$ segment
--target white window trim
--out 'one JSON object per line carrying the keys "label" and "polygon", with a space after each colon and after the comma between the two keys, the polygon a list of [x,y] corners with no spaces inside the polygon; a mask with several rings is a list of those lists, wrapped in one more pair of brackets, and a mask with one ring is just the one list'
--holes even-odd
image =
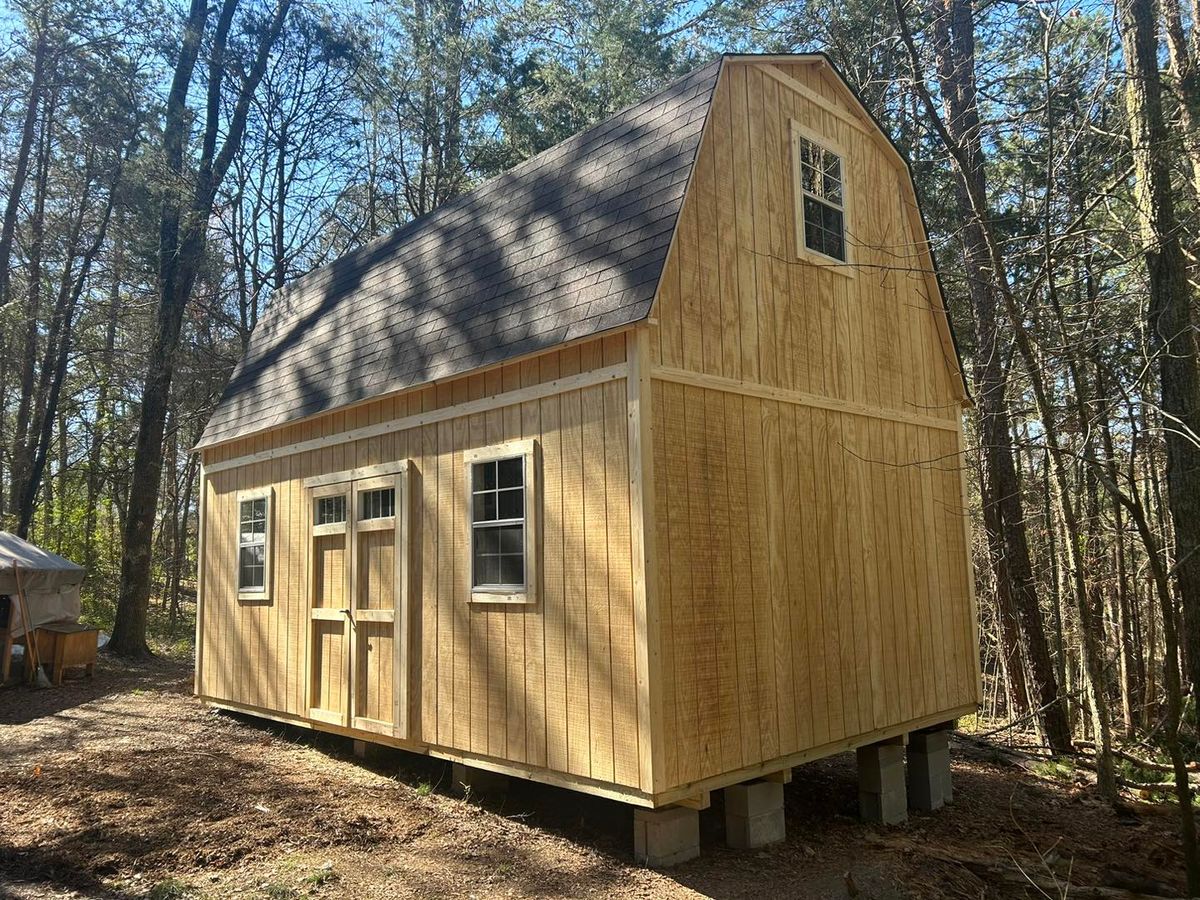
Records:
{"label": "white window trim", "polygon": [[[466,471],[465,494],[463,498],[464,526],[467,531],[468,566],[466,580],[470,603],[534,605],[538,602],[538,587],[540,583],[540,486],[537,442],[533,438],[502,443],[465,451],[463,457]],[[524,550],[525,554],[525,584],[522,590],[504,591],[474,588],[473,581],[474,542],[473,513],[473,481],[475,464],[520,456],[524,462],[525,508]]]}
{"label": "white window trim", "polygon": [[[790,120],[794,224],[795,243],[797,256],[845,277],[854,277],[856,273],[850,237],[850,227],[852,212],[852,193],[849,187],[848,154],[840,144],[808,128],[795,120]],[[838,156],[841,161],[842,187],[843,245],[846,257],[844,261],[809,248],[805,240],[803,200],[805,194],[802,181],[800,143],[801,137]]]}
{"label": "white window trim", "polygon": [[[238,601],[270,601],[272,595],[273,577],[273,516],[274,512],[273,487],[239,491],[236,496],[235,511],[236,518],[234,556],[235,580]],[[259,499],[266,499],[264,547],[264,576],[262,588],[252,587],[244,588],[240,586],[241,506],[245,502]]]}

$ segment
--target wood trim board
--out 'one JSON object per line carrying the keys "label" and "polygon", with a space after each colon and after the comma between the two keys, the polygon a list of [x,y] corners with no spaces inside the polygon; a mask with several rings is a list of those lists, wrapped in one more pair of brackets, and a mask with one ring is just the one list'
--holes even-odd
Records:
{"label": "wood trim board", "polygon": [[789,403],[800,406],[954,432],[960,428],[957,415],[954,419],[945,419],[913,413],[906,413],[783,388],[669,367],[655,366],[650,369],[650,378],[730,393]]}
{"label": "wood trim board", "polygon": [[469,416],[607,382],[626,377],[627,365],[622,362],[535,385],[499,393],[476,400],[349,430],[336,434],[244,455],[208,465],[208,473],[213,473],[320,449]]}

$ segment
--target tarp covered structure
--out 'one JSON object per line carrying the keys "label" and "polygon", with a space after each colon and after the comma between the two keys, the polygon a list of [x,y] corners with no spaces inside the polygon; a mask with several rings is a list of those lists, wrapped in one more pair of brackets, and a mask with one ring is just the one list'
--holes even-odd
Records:
{"label": "tarp covered structure", "polygon": [[8,594],[11,598],[11,625],[13,638],[21,636],[26,630],[17,596],[18,590],[18,575],[14,565],[19,568],[20,585],[23,590],[33,627],[63,619],[76,620],[80,613],[80,588],[85,572],[83,567],[5,531],[0,531],[0,595]]}

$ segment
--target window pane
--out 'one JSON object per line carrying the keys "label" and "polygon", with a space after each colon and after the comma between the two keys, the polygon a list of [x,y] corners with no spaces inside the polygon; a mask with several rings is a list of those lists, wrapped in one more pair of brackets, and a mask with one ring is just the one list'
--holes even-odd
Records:
{"label": "window pane", "polygon": [[513,519],[524,518],[524,488],[514,488],[498,492],[499,499],[498,514],[498,519]]}
{"label": "window pane", "polygon": [[840,181],[832,178],[827,175],[824,179],[823,188],[823,196],[831,201],[840,205],[842,201],[841,185]]}
{"label": "window pane", "polygon": [[524,557],[520,555],[505,555],[500,558],[500,584],[507,586],[524,586]]}
{"label": "window pane", "polygon": [[496,488],[496,462],[490,462],[478,463],[474,465],[473,488],[476,491],[492,489]]}
{"label": "window pane", "polygon": [[481,527],[474,530],[475,547],[478,552],[486,554],[495,554],[500,552],[500,528],[492,527]]}
{"label": "window pane", "polygon": [[808,248],[831,257],[844,261],[845,255],[843,224],[844,219],[842,211],[834,207],[809,197],[805,197],[803,206],[804,210],[805,243]]}
{"label": "window pane", "polygon": [[508,554],[523,553],[524,547],[524,525],[510,525],[508,526],[501,526],[495,529],[498,539],[498,552]]}
{"label": "window pane", "polygon": [[845,260],[845,249],[843,239],[840,233],[830,234],[829,238],[827,242],[828,247],[827,254],[840,260]]}
{"label": "window pane", "polygon": [[524,458],[518,457],[498,461],[498,487],[502,488],[511,487],[518,487],[523,485]]}
{"label": "window pane", "polygon": [[815,144],[810,140],[806,138],[801,138],[801,155],[802,163],[811,168],[815,168],[819,163],[819,151]]}
{"label": "window pane", "polygon": [[802,184],[803,190],[812,193],[818,193],[818,182],[816,169],[807,164],[802,164],[801,170],[802,176]]}
{"label": "window pane", "polygon": [[842,212],[830,206],[822,206],[822,227],[827,231],[834,233],[840,233],[842,229]]}
{"label": "window pane", "polygon": [[394,488],[365,491],[361,495],[361,507],[360,518],[364,520],[394,516],[395,496]]}
{"label": "window pane", "polygon": [[475,494],[473,500],[473,521],[478,522],[491,521],[497,519],[496,510],[496,495],[493,491],[487,493]]}
{"label": "window pane", "polygon": [[499,585],[499,557],[493,556],[481,556],[477,555],[475,563],[475,585]]}
{"label": "window pane", "polygon": [[836,182],[840,183],[841,179],[841,162],[839,157],[835,154],[829,151],[824,151],[823,172],[827,179],[831,179]]}
{"label": "window pane", "polygon": [[264,568],[261,566],[253,566],[249,567],[242,567],[239,576],[239,589],[262,589],[265,585]]}
{"label": "window pane", "polygon": [[239,557],[241,566],[261,566],[264,564],[265,548],[263,544],[251,545],[240,547]]}
{"label": "window pane", "polygon": [[346,521],[346,505],[344,496],[333,496],[331,497],[318,498],[315,517],[315,524],[320,525],[341,523]]}

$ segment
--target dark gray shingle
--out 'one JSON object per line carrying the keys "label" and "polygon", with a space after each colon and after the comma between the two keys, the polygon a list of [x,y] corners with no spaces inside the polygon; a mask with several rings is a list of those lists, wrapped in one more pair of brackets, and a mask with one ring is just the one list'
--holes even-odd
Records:
{"label": "dark gray shingle", "polygon": [[370,398],[458,374],[640,320],[649,314],[720,69],[716,60],[638,104],[544,152],[447,205],[289,284],[273,299],[206,428],[199,446],[208,446]]}

